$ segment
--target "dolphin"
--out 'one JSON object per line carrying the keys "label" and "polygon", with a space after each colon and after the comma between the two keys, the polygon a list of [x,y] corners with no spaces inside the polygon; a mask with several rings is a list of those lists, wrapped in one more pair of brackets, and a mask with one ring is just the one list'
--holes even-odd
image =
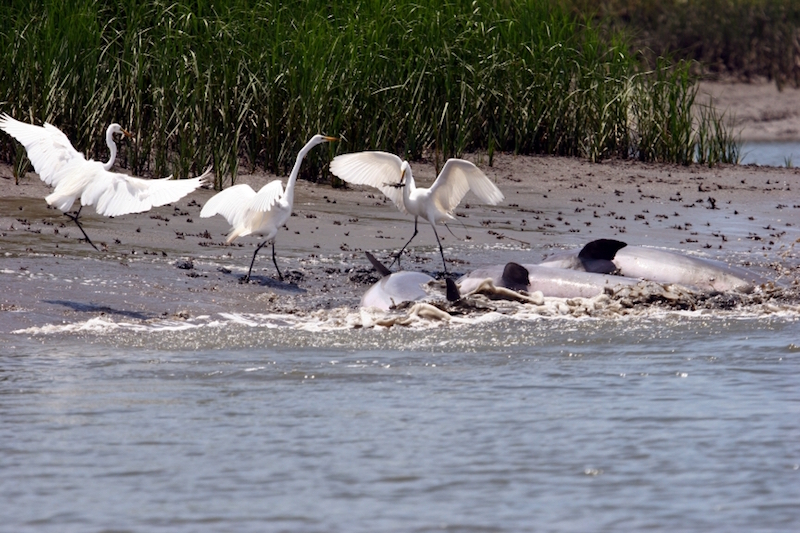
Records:
{"label": "dolphin", "polygon": [[538,265],[545,268],[567,269],[576,271],[613,273],[632,278],[637,278],[655,282],[676,284],[705,291],[750,293],[757,286],[768,282],[765,278],[744,268],[728,265],[719,261],[688,256],[680,253],[635,246],[629,246],[624,242],[608,239],[600,239],[589,243],[579,251],[568,251],[556,253]]}
{"label": "dolphin", "polygon": [[504,265],[495,265],[475,270],[461,277],[458,282],[460,292],[464,294],[470,293],[478,287],[488,278],[497,286],[519,291],[524,290],[528,292],[540,291],[544,297],[571,298],[580,297],[589,298],[597,296],[614,287],[635,285],[642,281],[638,279],[574,270],[553,268],[531,264],[508,263]]}
{"label": "dolphin", "polygon": [[[437,296],[430,288],[430,283],[436,281],[433,277],[420,272],[404,271],[392,272],[371,254],[366,252],[367,257],[377,272],[383,277],[371,287],[367,291],[362,297],[360,307],[373,307],[387,311],[392,307],[407,301],[418,301]],[[447,301],[457,301],[460,297],[454,281],[447,279]]]}

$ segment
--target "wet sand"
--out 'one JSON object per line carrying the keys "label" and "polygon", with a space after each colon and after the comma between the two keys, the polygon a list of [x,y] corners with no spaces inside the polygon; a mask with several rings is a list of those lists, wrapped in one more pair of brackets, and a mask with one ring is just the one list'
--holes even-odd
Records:
{"label": "wet sand", "polygon": [[[16,187],[9,167],[0,167],[5,196],[0,201],[0,326],[4,331],[105,315],[117,321],[144,321],[226,313],[307,313],[322,309],[356,308],[362,293],[377,279],[363,253],[369,250],[385,261],[406,242],[413,230],[413,219],[402,214],[377,191],[359,187],[333,188],[328,184],[298,183],[294,214],[276,240],[277,259],[287,281],[278,281],[267,246],[258,255],[251,283],[240,283],[259,239],[245,236],[231,246],[224,243],[228,225],[220,216],[201,220],[198,212],[213,190],[199,190],[176,204],[113,219],[101,217],[88,208],[82,216],[87,233],[103,251],[97,252],[84,242],[74,224],[43,200],[49,189],[31,172]],[[797,287],[800,228],[800,171],[794,169],[724,166],[719,167],[659,165],[617,160],[594,165],[579,159],[498,155],[490,168],[485,155],[469,155],[506,194],[500,206],[481,206],[469,194],[456,211],[462,222],[440,232],[451,273],[460,274],[483,265],[508,261],[537,262],[554,250],[578,247],[595,238],[614,238],[633,244],[682,251],[754,269],[784,285]],[[441,261],[430,225],[420,223],[420,232],[402,261],[403,268],[441,275]],[[432,162],[412,163],[418,184],[428,185],[436,175]],[[241,175],[238,182],[258,188],[275,176]]]}

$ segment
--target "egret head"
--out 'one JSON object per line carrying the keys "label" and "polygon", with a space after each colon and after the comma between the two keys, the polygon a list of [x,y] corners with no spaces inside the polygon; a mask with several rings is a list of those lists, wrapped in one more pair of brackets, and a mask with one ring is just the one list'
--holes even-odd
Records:
{"label": "egret head", "polygon": [[336,137],[334,137],[317,134],[313,136],[309,143],[313,146],[327,142],[334,142],[340,140]]}
{"label": "egret head", "polygon": [[401,165],[400,174],[400,180],[395,183],[384,183],[384,186],[399,189],[405,187],[404,179],[406,178],[406,174],[410,174],[410,166],[407,161],[403,161]]}
{"label": "egret head", "polygon": [[113,123],[109,126],[108,131],[111,135],[116,134],[120,134],[130,138],[134,137],[130,132],[124,129],[117,123]]}
{"label": "egret head", "polygon": [[311,138],[300,151],[298,154],[298,161],[303,159],[307,153],[309,153],[311,149],[320,144],[334,141],[338,141],[338,138],[318,134],[311,137]]}
{"label": "egret head", "polygon": [[400,186],[404,185],[404,180],[406,179],[406,175],[411,175],[411,173],[410,166],[408,162],[404,160],[401,165],[401,176],[398,185]]}

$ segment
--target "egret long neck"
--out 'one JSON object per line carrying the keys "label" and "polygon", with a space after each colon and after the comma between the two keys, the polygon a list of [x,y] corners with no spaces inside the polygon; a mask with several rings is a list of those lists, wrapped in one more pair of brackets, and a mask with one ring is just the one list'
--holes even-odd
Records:
{"label": "egret long neck", "polygon": [[105,170],[110,171],[114,164],[117,154],[117,148],[116,144],[113,139],[113,133],[110,126],[106,133],[106,143],[110,151],[110,156],[108,161],[103,166]]}
{"label": "egret long neck", "polygon": [[288,180],[284,195],[284,198],[290,207],[293,205],[294,188],[302,162],[307,154],[318,142],[311,141],[304,146],[299,152]]}
{"label": "egret long neck", "polygon": [[403,189],[403,196],[404,204],[408,205],[411,194],[416,190],[415,182],[411,171],[410,166],[405,170],[404,177],[405,183]]}

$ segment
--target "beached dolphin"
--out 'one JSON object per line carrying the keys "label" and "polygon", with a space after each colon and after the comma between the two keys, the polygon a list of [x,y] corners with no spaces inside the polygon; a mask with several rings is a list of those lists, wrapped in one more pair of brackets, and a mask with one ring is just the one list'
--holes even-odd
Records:
{"label": "beached dolphin", "polygon": [[517,290],[524,290],[528,292],[540,291],[544,297],[572,298],[579,297],[589,298],[600,295],[608,288],[635,285],[642,280],[616,276],[575,270],[552,268],[529,264],[509,263],[505,265],[495,265],[475,270],[461,277],[458,281],[459,289],[462,294],[470,293],[488,278],[497,286]]}
{"label": "beached dolphin", "polygon": [[[363,295],[360,303],[360,307],[374,307],[379,309],[386,310],[403,302],[412,301],[417,301],[436,296],[435,290],[432,290],[429,284],[436,280],[432,277],[420,272],[404,271],[392,272],[367,251],[366,255],[378,273],[384,276]],[[458,300],[459,296],[454,282],[448,280],[447,300],[452,301]]]}
{"label": "beached dolphin", "polygon": [[614,272],[622,276],[637,278],[660,283],[671,283],[706,291],[728,292],[733,291],[746,293],[750,292],[757,286],[768,282],[764,277],[743,268],[708,259],[693,257],[674,252],[634,246],[627,246],[624,242],[608,239],[602,239],[588,243],[581,251],[558,252],[541,263],[541,267],[593,272]]}

